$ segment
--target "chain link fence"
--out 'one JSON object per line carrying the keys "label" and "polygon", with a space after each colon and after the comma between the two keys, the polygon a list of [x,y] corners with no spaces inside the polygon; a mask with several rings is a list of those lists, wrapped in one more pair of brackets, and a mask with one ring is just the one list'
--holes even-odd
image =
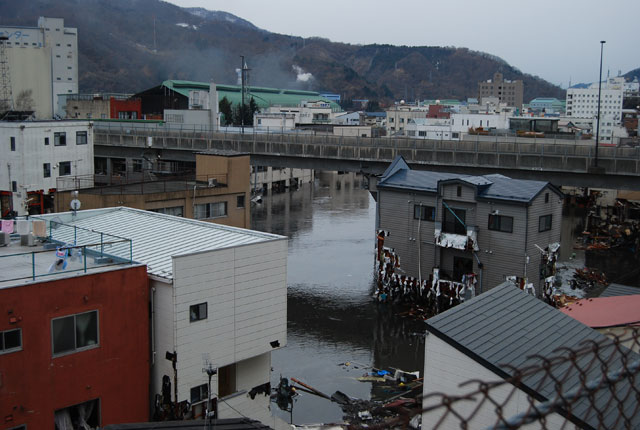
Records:
{"label": "chain link fence", "polygon": [[511,376],[503,379],[497,377],[493,380],[470,380],[454,388],[457,393],[429,392],[429,375],[425,375],[426,394],[421,398],[422,406],[372,425],[356,425],[349,428],[387,429],[392,428],[416,428],[416,415],[422,415],[421,429],[488,429],[495,430],[528,429],[640,429],[640,357],[637,353],[640,349],[640,329],[628,328],[616,334],[608,333],[605,340],[584,342],[577,348],[558,348],[553,356],[544,356],[533,354],[529,357],[536,364],[521,369],[510,368]]}

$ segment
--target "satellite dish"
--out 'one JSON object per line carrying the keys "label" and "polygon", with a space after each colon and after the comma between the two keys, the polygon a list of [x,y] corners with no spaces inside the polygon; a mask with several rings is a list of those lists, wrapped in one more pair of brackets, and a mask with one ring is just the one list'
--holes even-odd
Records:
{"label": "satellite dish", "polygon": [[81,206],[81,202],[77,199],[73,199],[70,203],[70,208],[74,211],[75,211],[79,210]]}

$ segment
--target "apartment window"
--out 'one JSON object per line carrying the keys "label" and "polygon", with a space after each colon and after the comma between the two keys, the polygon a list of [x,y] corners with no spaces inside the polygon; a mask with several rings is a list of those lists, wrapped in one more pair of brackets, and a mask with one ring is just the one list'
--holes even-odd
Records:
{"label": "apartment window", "polygon": [[82,145],[87,144],[87,132],[85,131],[77,131],[76,134],[76,144],[78,145]]}
{"label": "apartment window", "polygon": [[0,354],[8,353],[17,351],[22,350],[22,340],[21,329],[21,328],[3,331],[0,332]]}
{"label": "apartment window", "polygon": [[190,395],[191,399],[190,401],[192,405],[196,403],[204,401],[208,399],[208,388],[206,383],[201,385],[197,386],[190,389]]}
{"label": "apartment window", "polygon": [[426,221],[435,221],[435,207],[419,205],[414,205],[414,219],[418,219]]}
{"label": "apartment window", "polygon": [[207,318],[207,302],[206,302],[194,305],[191,305],[189,309],[189,314],[190,322],[193,322],[205,319]]}
{"label": "apartment window", "polygon": [[223,217],[227,216],[227,202],[215,202],[213,203],[197,204],[195,208],[195,213],[194,215],[196,219],[203,219],[212,218]]}
{"label": "apartment window", "polygon": [[446,207],[443,207],[443,218],[442,231],[446,233],[451,233],[463,235],[466,235],[466,227],[464,224],[466,221],[466,210],[462,209],[450,209]]}
{"label": "apartment window", "polygon": [[15,151],[16,150],[16,146],[15,137],[10,137],[10,147],[11,151]]}
{"label": "apartment window", "polygon": [[98,311],[96,310],[63,317],[52,319],[52,348],[54,356],[64,354],[71,353],[93,348],[99,346],[98,315]]}
{"label": "apartment window", "polygon": [[419,130],[418,135],[422,137],[426,137],[426,131],[420,131]]}
{"label": "apartment window", "polygon": [[452,132],[452,138],[455,139],[459,138],[459,133],[457,132]]}
{"label": "apartment window", "polygon": [[552,215],[550,214],[548,215],[540,216],[539,221],[539,232],[542,232],[551,230],[552,224]]}
{"label": "apartment window", "polygon": [[54,146],[66,146],[66,132],[55,132],[54,135]]}
{"label": "apartment window", "polygon": [[44,139],[44,143],[46,147],[47,146],[50,144],[49,137],[45,137]]}
{"label": "apartment window", "polygon": [[237,208],[244,208],[245,206],[245,197],[244,195],[240,195],[238,196],[237,197]]}
{"label": "apartment window", "polygon": [[183,217],[183,206],[176,206],[174,207],[162,208],[152,209],[148,209],[152,212],[175,216]]}
{"label": "apartment window", "polygon": [[49,178],[51,175],[51,170],[50,163],[44,163],[43,166],[43,177],[45,178]]}
{"label": "apartment window", "polygon": [[59,162],[59,176],[64,176],[71,175],[71,162],[69,161]]}
{"label": "apartment window", "polygon": [[132,166],[133,172],[137,173],[141,173],[143,170],[143,160],[139,159],[133,159],[133,164]]}
{"label": "apartment window", "polygon": [[491,230],[504,232],[511,233],[513,232],[513,217],[507,216],[495,215],[489,214],[488,229]]}

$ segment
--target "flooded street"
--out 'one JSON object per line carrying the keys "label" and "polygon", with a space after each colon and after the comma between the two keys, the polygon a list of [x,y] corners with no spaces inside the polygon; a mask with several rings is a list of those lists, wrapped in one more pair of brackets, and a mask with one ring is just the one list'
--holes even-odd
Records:
{"label": "flooded street", "polygon": [[[329,396],[339,390],[352,397],[368,399],[372,396],[372,383],[355,380],[371,369],[395,367],[408,371],[423,370],[425,323],[396,316],[390,305],[373,303],[375,202],[367,190],[362,189],[362,178],[349,174],[342,175],[323,173],[312,186],[307,184],[295,191],[265,196],[262,204],[252,207],[252,229],[289,236],[288,268],[288,342],[286,347],[274,352],[272,356],[272,387],[278,386],[279,376],[299,379]],[[571,210],[563,216],[560,261],[575,261],[604,271],[610,281],[639,286],[638,261],[626,250],[587,252],[573,250],[574,241],[581,231],[582,215]],[[343,414],[339,407],[328,400],[302,392],[293,405],[293,424],[341,422]],[[289,423],[290,416],[272,404],[274,412]],[[393,393],[377,393],[389,398]],[[601,291],[592,291],[589,295],[597,294]]]}
{"label": "flooded street", "polygon": [[[368,191],[361,188],[361,178],[351,175],[323,174],[315,186],[305,185],[298,190],[266,197],[261,205],[252,207],[252,228],[289,236],[288,273],[288,346],[273,353],[272,360],[272,386],[276,386],[280,375],[289,378],[294,377],[329,395],[338,390],[354,397],[368,399],[371,395],[371,383],[355,380],[369,370],[368,366],[379,368],[395,367],[410,371],[422,370],[424,350],[423,323],[404,319],[393,315],[388,306],[375,304],[372,300],[374,260],[375,203]],[[335,403],[303,392],[294,404],[293,423],[337,422],[342,420],[342,411]],[[288,423],[290,414],[281,411],[273,404],[272,409]]]}

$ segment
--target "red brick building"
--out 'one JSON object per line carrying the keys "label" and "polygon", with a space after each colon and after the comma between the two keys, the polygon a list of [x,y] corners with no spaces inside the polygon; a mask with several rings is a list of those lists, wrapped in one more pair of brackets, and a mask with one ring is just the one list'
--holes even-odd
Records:
{"label": "red brick building", "polygon": [[79,272],[66,273],[59,277],[36,277],[36,281],[0,282],[0,429],[26,428],[33,429],[75,428],[82,419],[92,427],[118,423],[147,421],[149,417],[149,319],[149,292],[146,265],[127,265],[85,273]]}

